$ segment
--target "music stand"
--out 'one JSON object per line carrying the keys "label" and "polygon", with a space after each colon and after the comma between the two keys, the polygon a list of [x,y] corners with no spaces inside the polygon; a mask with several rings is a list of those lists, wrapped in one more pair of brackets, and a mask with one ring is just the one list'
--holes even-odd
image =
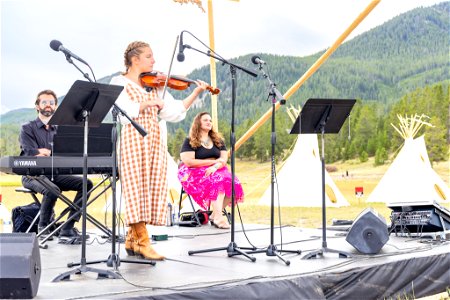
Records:
{"label": "music stand", "polygon": [[325,155],[324,146],[325,148],[324,137],[324,133],[333,134],[338,133],[346,119],[349,115],[352,108],[356,101],[355,99],[308,99],[300,113],[294,125],[291,130],[290,134],[321,134],[321,143],[322,147],[321,152],[322,182],[322,248],[313,251],[304,256],[303,259],[309,259],[321,255],[325,252],[338,253],[340,258],[347,258],[352,256],[348,252],[331,249],[327,247],[326,236],[326,213],[325,190]]}
{"label": "music stand", "polygon": [[87,171],[88,143],[88,131],[89,127],[99,127],[102,121],[116,100],[123,89],[122,86],[109,85],[76,80],[61,104],[52,117],[49,122],[50,125],[61,125],[84,126],[83,170],[83,187],[82,210],[82,248],[80,266],[69,271],[63,273],[54,278],[53,282],[65,280],[69,280],[71,274],[79,274],[89,272],[93,272],[98,274],[98,278],[120,278],[119,275],[109,270],[103,270],[86,266],[86,213],[87,191]]}

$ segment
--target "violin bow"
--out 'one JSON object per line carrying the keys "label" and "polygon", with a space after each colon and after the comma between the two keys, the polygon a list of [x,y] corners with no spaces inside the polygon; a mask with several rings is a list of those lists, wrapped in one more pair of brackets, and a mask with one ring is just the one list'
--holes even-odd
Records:
{"label": "violin bow", "polygon": [[179,35],[177,35],[175,45],[173,52],[172,57],[167,74],[163,90],[162,99],[163,100],[164,100],[166,91],[167,89],[168,82],[170,78],[171,72],[172,67],[175,56],[176,51],[178,43],[179,37]]}

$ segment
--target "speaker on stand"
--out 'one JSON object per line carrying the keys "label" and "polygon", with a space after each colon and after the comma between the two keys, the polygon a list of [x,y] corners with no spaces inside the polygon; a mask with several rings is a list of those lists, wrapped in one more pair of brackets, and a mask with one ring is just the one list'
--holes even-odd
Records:
{"label": "speaker on stand", "polygon": [[41,274],[41,264],[39,248],[35,233],[0,233],[0,298],[5,299],[30,299],[35,297],[38,291]]}
{"label": "speaker on stand", "polygon": [[365,208],[355,220],[347,235],[346,240],[349,243],[360,252],[366,254],[377,254],[389,239],[388,227],[385,219],[372,208]]}

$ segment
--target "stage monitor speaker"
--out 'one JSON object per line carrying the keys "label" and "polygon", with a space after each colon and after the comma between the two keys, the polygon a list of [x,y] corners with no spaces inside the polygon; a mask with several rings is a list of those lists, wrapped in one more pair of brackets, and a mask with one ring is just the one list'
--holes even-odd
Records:
{"label": "stage monitor speaker", "polygon": [[355,220],[347,235],[346,240],[349,243],[360,252],[366,254],[377,254],[389,239],[388,228],[387,224],[384,218],[371,208],[368,208],[363,211],[360,214]]}
{"label": "stage monitor speaker", "polygon": [[11,299],[30,299],[35,297],[38,290],[41,273],[41,265],[39,248],[35,233],[0,233],[0,298]]}

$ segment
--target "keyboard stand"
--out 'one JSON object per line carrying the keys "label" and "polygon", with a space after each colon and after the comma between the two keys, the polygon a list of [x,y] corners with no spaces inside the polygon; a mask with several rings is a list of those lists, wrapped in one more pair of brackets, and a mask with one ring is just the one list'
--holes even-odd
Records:
{"label": "keyboard stand", "polygon": [[[47,182],[48,178],[44,176],[29,176],[36,180],[40,183],[46,188],[50,190],[58,196],[68,207],[64,209],[60,215],[43,229],[42,232],[46,231],[54,225],[69,212],[71,207],[77,211],[73,215],[46,236],[44,239],[40,240],[39,245],[42,248],[47,248],[45,244],[49,238],[56,234],[56,232],[62,228],[67,222],[73,219],[82,213],[82,209],[76,204],[65,196],[63,193],[56,190]],[[88,196],[92,194],[95,191],[108,180],[110,181],[109,184],[100,191],[87,202],[86,206],[88,206],[105,193],[111,186],[111,175],[103,175],[103,178],[101,182],[96,185],[88,192]],[[105,226],[100,222],[90,215],[91,214],[86,213],[87,220],[89,221],[98,228],[105,233],[108,237],[112,237],[112,232]],[[41,232],[37,234],[38,238],[42,233]]]}

